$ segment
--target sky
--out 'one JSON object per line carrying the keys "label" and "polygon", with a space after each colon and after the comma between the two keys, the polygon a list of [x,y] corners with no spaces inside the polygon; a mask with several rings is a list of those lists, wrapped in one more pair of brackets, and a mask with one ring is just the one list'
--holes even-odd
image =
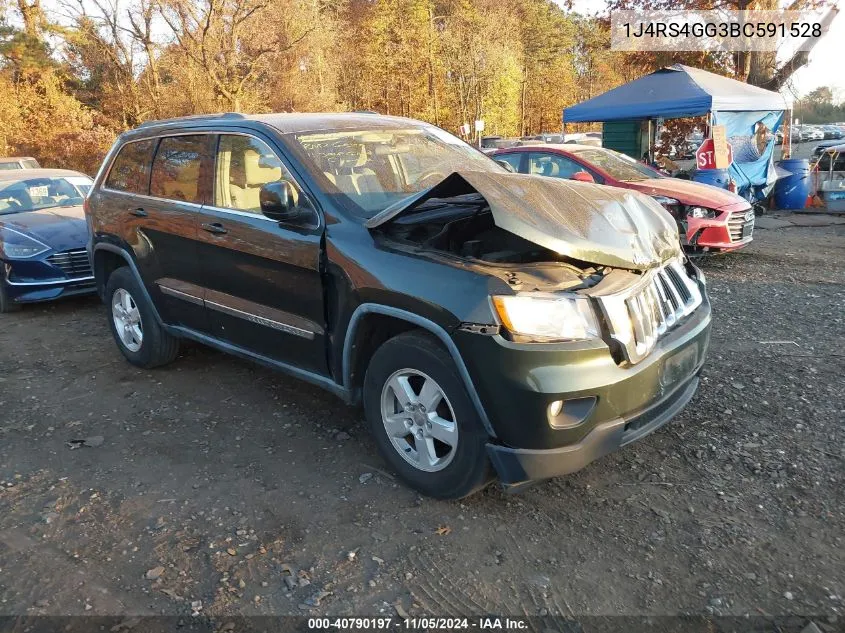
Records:
{"label": "sky", "polygon": [[[819,86],[830,86],[834,91],[834,96],[841,100],[845,100],[845,73],[841,72],[841,60],[845,59],[845,0],[835,0],[841,10],[833,22],[829,32],[816,46],[811,53],[809,64],[798,71],[792,76],[790,84],[795,94],[790,96],[802,97]],[[606,13],[606,0],[573,0],[573,10],[585,14]],[[559,4],[564,5],[566,0],[556,0]]]}

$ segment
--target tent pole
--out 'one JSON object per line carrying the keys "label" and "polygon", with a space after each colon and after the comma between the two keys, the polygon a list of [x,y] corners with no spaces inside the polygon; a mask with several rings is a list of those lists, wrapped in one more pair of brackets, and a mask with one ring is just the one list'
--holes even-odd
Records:
{"label": "tent pole", "polygon": [[783,126],[783,142],[780,147],[780,154],[781,160],[792,158],[792,107],[785,113],[789,117],[786,121],[786,125]]}
{"label": "tent pole", "polygon": [[656,159],[655,152],[657,141],[657,127],[655,119],[648,119],[648,139],[649,147],[647,148],[648,160],[649,164],[654,164]]}

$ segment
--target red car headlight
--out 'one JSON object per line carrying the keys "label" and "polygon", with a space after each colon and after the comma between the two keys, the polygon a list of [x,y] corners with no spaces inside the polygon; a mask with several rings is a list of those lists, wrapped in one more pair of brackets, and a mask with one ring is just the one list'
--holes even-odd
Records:
{"label": "red car headlight", "polygon": [[694,207],[688,210],[688,217],[692,218],[707,219],[711,219],[716,217],[716,211],[709,209],[701,207]]}

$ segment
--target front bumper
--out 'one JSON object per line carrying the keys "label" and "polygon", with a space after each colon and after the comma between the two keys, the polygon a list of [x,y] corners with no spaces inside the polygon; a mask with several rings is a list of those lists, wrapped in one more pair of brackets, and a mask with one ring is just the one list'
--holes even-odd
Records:
{"label": "front bumper", "polygon": [[696,393],[699,383],[698,375],[694,375],[669,395],[638,414],[627,419],[621,418],[597,425],[582,441],[572,445],[548,450],[517,449],[493,444],[487,444],[489,457],[502,483],[507,487],[517,487],[530,482],[573,473],[583,468],[593,461],[645,436],[663,426],[682,410]]}
{"label": "front bumper", "polygon": [[[647,357],[633,365],[617,365],[604,341],[539,345],[513,343],[498,336],[484,336],[468,333],[454,337],[496,435],[488,445],[488,454],[503,483],[510,485],[574,472],[594,460],[659,428],[680,411],[693,396],[698,384],[698,375],[706,357],[710,330],[710,304],[704,292],[702,305],[662,337]],[[564,425],[550,413],[550,404],[563,401]]]}
{"label": "front bumper", "polygon": [[84,278],[86,279],[63,280],[59,283],[30,283],[26,285],[13,284],[6,280],[0,281],[4,286],[7,296],[16,303],[33,303],[53,300],[64,297],[92,294],[96,292],[94,278]]}
{"label": "front bumper", "polygon": [[64,297],[94,293],[96,290],[94,277],[91,271],[89,261],[83,249],[73,249],[69,251],[49,253],[35,259],[0,260],[0,280],[8,297],[16,303],[28,303],[48,301]]}
{"label": "front bumper", "polygon": [[703,249],[723,251],[736,250],[742,248],[753,240],[754,218],[753,213],[749,220],[744,217],[751,209],[744,209],[741,211],[723,212],[716,218],[709,219],[703,218],[686,218],[686,243],[691,246]]}

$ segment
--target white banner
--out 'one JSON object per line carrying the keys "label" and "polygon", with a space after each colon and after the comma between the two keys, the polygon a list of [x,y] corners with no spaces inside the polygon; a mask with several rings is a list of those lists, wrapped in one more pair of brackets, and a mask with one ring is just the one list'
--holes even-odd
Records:
{"label": "white banner", "polygon": [[611,47],[614,51],[774,51],[784,46],[794,50],[808,49],[826,31],[830,20],[813,11],[743,11],[721,10],[693,11],[687,10],[670,10],[666,11],[611,11]]}

